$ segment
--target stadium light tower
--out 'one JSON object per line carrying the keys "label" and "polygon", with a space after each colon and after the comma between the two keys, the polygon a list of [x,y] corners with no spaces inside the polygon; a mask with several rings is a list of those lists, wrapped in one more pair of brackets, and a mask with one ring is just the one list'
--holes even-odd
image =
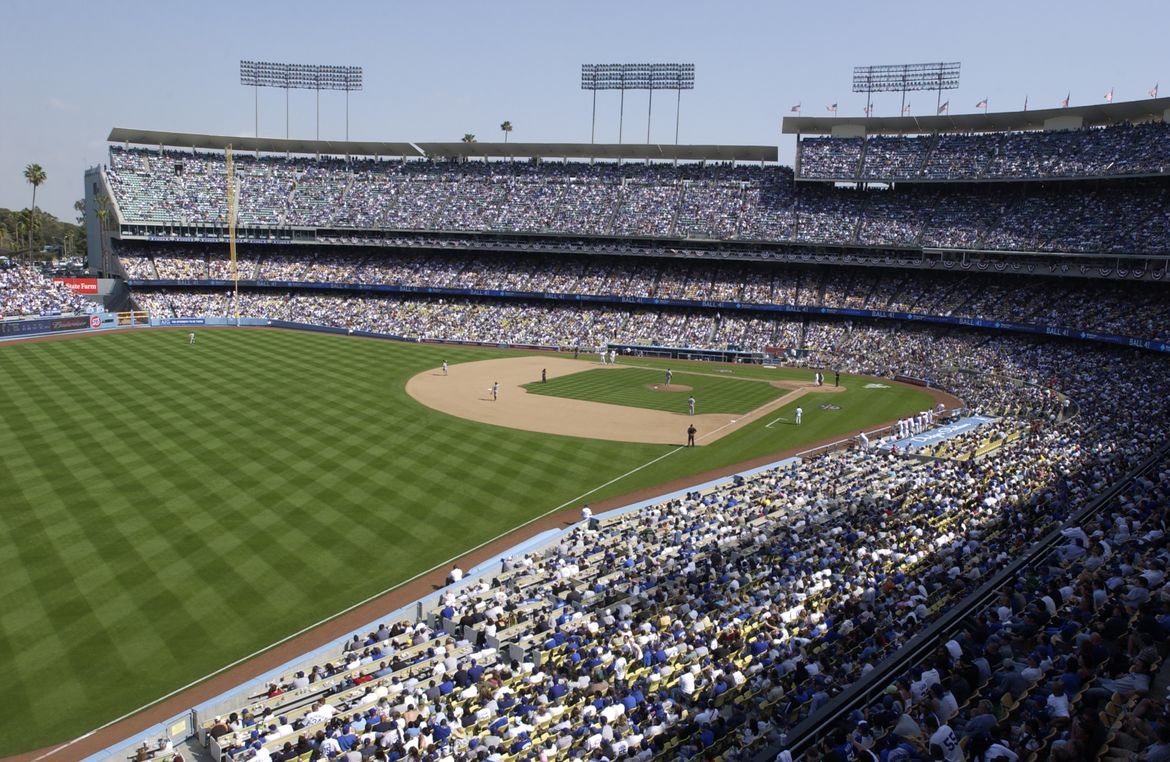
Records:
{"label": "stadium light tower", "polygon": [[941,104],[941,94],[943,90],[957,89],[959,85],[960,71],[960,62],[942,62],[936,63],[863,66],[854,68],[852,92],[863,92],[867,94],[866,114],[870,114],[872,94],[876,92],[902,92],[902,108],[901,115],[905,113],[906,92],[937,90],[936,114]]}
{"label": "stadium light tower", "polygon": [[254,88],[256,138],[258,138],[258,87],[284,88],[286,92],[286,139],[289,139],[289,90],[294,89],[316,90],[316,110],[317,140],[320,140],[319,125],[319,99],[321,90],[345,91],[346,97],[346,143],[349,139],[349,116],[348,112],[349,92],[362,90],[362,67],[353,66],[311,65],[247,61],[241,60],[240,65],[240,84]]}
{"label": "stadium light tower", "polygon": [[694,89],[694,64],[674,63],[653,64],[581,64],[581,89],[593,92],[593,110],[591,132],[591,143],[595,142],[596,96],[598,90],[619,90],[621,94],[619,109],[619,144],[622,143],[624,120],[624,94],[626,90],[648,90],[647,144],[650,140],[653,90],[677,90],[676,115],[676,146],[678,141],[679,111],[681,104],[681,91]]}

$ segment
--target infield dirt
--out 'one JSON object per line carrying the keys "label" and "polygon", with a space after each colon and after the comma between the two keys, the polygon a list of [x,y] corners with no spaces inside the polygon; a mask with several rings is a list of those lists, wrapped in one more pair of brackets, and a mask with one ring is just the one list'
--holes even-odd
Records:
{"label": "infield dirt", "polygon": [[[786,381],[762,381],[791,391],[746,414],[686,414],[686,399],[680,399],[680,412],[670,412],[528,393],[522,385],[540,380],[542,368],[552,378],[595,369],[619,370],[623,367],[557,357],[518,357],[478,361],[451,366],[445,377],[439,367],[417,374],[406,383],[406,392],[417,401],[433,409],[469,420],[533,432],[626,442],[681,445],[685,443],[687,426],[694,424],[698,430],[697,445],[709,444],[812,391],[823,393],[833,391],[832,387]],[[498,399],[492,400],[491,389],[493,383],[499,383]]]}

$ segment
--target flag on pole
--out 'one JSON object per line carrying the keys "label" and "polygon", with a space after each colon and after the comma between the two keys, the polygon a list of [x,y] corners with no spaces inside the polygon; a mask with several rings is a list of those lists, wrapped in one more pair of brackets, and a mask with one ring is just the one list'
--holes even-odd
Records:
{"label": "flag on pole", "polygon": [[1149,92],[1150,97],[1154,98],[1158,98],[1158,91],[1159,87],[1157,82]]}
{"label": "flag on pole", "polygon": [[902,115],[906,115],[910,111],[911,105],[908,101],[903,107],[902,110]]}
{"label": "flag on pole", "polygon": [[942,115],[944,112],[949,113],[949,100],[945,102],[938,106],[937,114]]}
{"label": "flag on pole", "polygon": [[986,110],[988,106],[988,98],[984,98],[975,105],[975,108],[981,108]]}
{"label": "flag on pole", "polygon": [[868,104],[864,107],[863,106],[863,111],[868,117],[871,113],[873,108],[872,104]]}
{"label": "flag on pole", "polygon": [[801,103],[799,102],[790,108],[790,112],[799,114],[801,110]]}
{"label": "flag on pole", "polygon": [[835,102],[826,106],[826,110],[832,113],[837,113],[838,108],[838,104]]}
{"label": "flag on pole", "polygon": [[1114,89],[1115,88],[1111,88],[1109,92],[1105,94],[1104,99],[1106,103],[1110,103],[1113,101]]}
{"label": "flag on pole", "polygon": [[1024,103],[1023,110],[1026,112],[1028,109],[1028,96],[1026,95]]}
{"label": "flag on pole", "polygon": [[1071,90],[1066,96],[1066,98],[1061,101],[1061,108],[1068,108],[1071,95]]}

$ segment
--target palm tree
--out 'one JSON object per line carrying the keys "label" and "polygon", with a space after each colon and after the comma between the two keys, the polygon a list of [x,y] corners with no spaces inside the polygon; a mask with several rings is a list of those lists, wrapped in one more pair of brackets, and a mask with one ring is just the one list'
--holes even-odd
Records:
{"label": "palm tree", "polygon": [[506,120],[500,125],[500,129],[503,131],[505,139],[505,145],[508,141],[509,133],[513,130],[513,126],[511,122]]}
{"label": "palm tree", "polygon": [[35,233],[41,229],[40,221],[31,209],[25,209],[18,212],[16,228],[18,238],[25,234],[29,243],[29,256],[28,260],[31,265],[32,258],[32,240]]}
{"label": "palm tree", "polygon": [[467,133],[462,137],[462,142],[467,143],[473,143],[477,142],[476,137],[473,133]]}
{"label": "palm tree", "polygon": [[[37,188],[47,180],[47,175],[40,165],[35,163],[26,166],[24,173],[25,180],[33,186],[33,191],[31,212],[35,215],[36,205],[35,201]],[[32,256],[32,229],[35,225],[35,223],[29,227],[28,236],[28,254],[30,263]]]}
{"label": "palm tree", "polygon": [[110,210],[110,197],[104,192],[99,194],[95,197],[96,209],[96,213],[99,223],[100,236],[99,240],[100,252],[100,265],[102,276],[109,277],[110,264],[107,260],[107,235],[108,221]]}

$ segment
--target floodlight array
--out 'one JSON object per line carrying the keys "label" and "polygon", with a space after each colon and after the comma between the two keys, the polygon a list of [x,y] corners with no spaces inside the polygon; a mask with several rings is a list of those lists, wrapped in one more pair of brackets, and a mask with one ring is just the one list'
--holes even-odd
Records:
{"label": "floodlight array", "polygon": [[960,62],[942,62],[938,63],[866,66],[854,68],[852,91],[866,93],[924,91],[957,89],[959,85],[960,71]]}
{"label": "floodlight array", "polygon": [[248,86],[317,90],[358,91],[362,89],[362,68],[356,66],[309,65],[251,61],[240,61],[240,84]]}
{"label": "floodlight array", "polygon": [[602,90],[694,90],[695,65],[688,63],[659,63],[655,64],[581,64],[581,90]]}

